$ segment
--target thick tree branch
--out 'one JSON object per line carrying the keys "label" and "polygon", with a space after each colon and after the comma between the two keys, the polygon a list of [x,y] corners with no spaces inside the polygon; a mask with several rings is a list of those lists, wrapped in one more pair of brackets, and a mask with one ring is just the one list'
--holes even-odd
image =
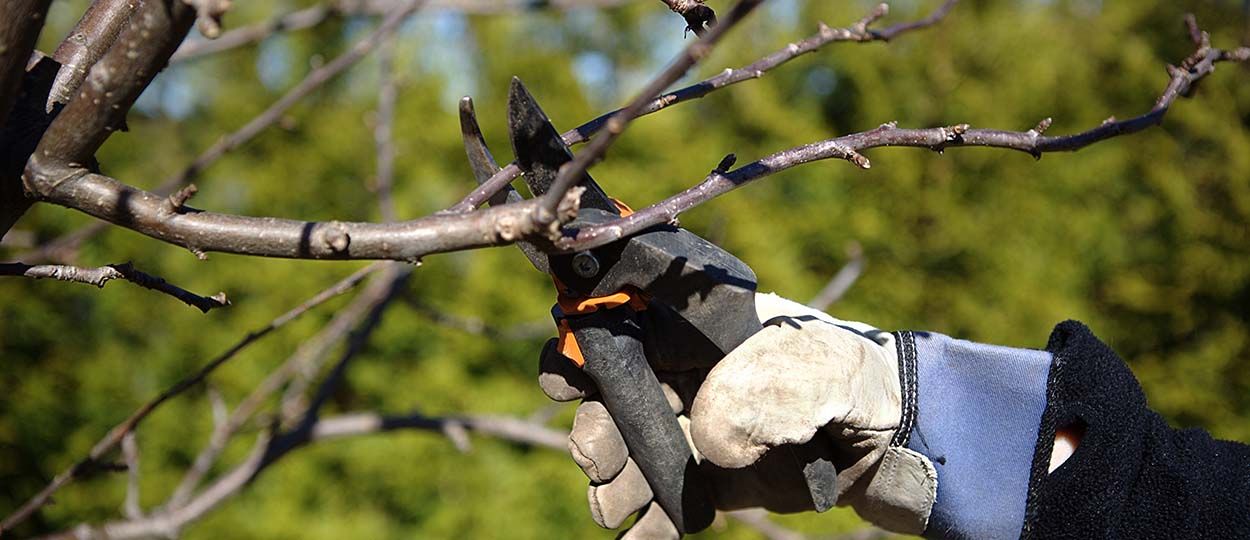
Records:
{"label": "thick tree branch", "polygon": [[5,3],[4,16],[0,18],[0,238],[4,235],[31,205],[32,201],[25,197],[20,175],[21,165],[27,153],[14,151],[20,146],[29,153],[34,144],[19,145],[13,138],[18,135],[26,136],[25,130],[9,124],[24,87],[28,92],[31,85],[26,76],[28,61],[31,57],[39,34],[44,24],[51,0],[11,0]]}
{"label": "thick tree branch", "polygon": [[206,313],[212,309],[231,304],[225,294],[220,292],[212,297],[203,297],[171,284],[162,278],[136,270],[130,263],[110,265],[97,268],[84,268],[61,265],[40,265],[34,266],[21,263],[0,263],[0,276],[19,276],[38,279],[50,279],[94,285],[101,288],[110,281],[118,279],[128,281],[143,287],[169,295]]}
{"label": "thick tree branch", "polygon": [[75,27],[56,49],[52,56],[61,66],[47,100],[45,110],[51,112],[56,104],[68,104],[74,93],[87,76],[89,70],[110,48],[125,28],[138,7],[139,0],[94,0]]}
{"label": "thick tree branch", "polygon": [[695,65],[709,54],[722,37],[761,4],[764,0],[739,0],[731,9],[729,15],[684,49],[680,55],[662,72],[657,76],[625,107],[608,120],[605,131],[591,141],[587,149],[577,154],[572,161],[562,166],[548,192],[543,195],[543,211],[536,216],[541,224],[553,223],[557,215],[557,209],[569,189],[579,182],[587,169],[603,157],[607,150],[624,131],[630,122],[638,116],[650,101],[683,76]]}
{"label": "thick tree branch", "polygon": [[86,457],[58,475],[42,490],[17,510],[0,522],[0,534],[24,521],[40,508],[49,502],[53,493],[74,480],[86,476],[96,468],[103,458],[117,447],[126,434],[130,433],[150,414],[163,403],[201,382],[212,372],[248,346],[321,304],[352,289],[366,277],[382,266],[374,264],[349,276],[300,305],[279,316],[265,326],[251,332],[229,349],[208,363],[198,371],[175,384],[139,408],[120,424],[116,426],[102,439],[96,443]]}
{"label": "thick tree branch", "polygon": [[967,124],[925,129],[903,129],[890,122],[870,131],[851,134],[782,151],[729,172],[715,170],[699,184],[627,217],[604,224],[584,227],[556,244],[563,251],[579,251],[603,245],[655,225],[670,222],[681,213],[715,197],[751,182],[798,165],[826,159],[844,159],[866,170],[872,163],[860,152],[872,148],[894,146],[927,148],[939,152],[949,148],[971,146],[1000,148],[1021,151],[1039,158],[1044,153],[1077,150],[1104,140],[1137,132],[1160,123],[1175,100],[1190,93],[1196,83],[1211,73],[1219,62],[1239,62],[1250,60],[1250,46],[1230,51],[1216,50],[1201,42],[1197,51],[1178,66],[1168,66],[1169,82],[1151,110],[1145,114],[1123,121],[1109,119],[1099,126],[1083,132],[1062,136],[1044,136],[1051,122],[1047,117],[1033,129],[1024,132],[969,128]]}
{"label": "thick tree branch", "polygon": [[[28,167],[29,182],[41,200],[68,207],[169,243],[184,247],[199,255],[209,252],[222,252],[281,258],[318,259],[384,259],[414,262],[429,254],[506,244],[522,239],[541,240],[557,234],[554,226],[540,227],[534,218],[543,200],[534,200],[455,215],[437,215],[391,224],[351,222],[310,222],[264,217],[249,217],[206,212],[184,207],[172,208],[168,198],[131,187],[107,176],[91,173],[84,169],[45,165],[39,156],[33,156]],[[576,214],[580,195],[571,191],[558,210],[559,221],[567,221]]]}
{"label": "thick tree branch", "polygon": [[[645,116],[677,104],[701,98],[719,89],[742,82],[755,79],[803,54],[816,51],[828,44],[838,42],[870,42],[876,40],[889,40],[903,33],[932,26],[946,16],[958,0],[947,0],[940,7],[924,19],[899,24],[880,30],[871,30],[867,27],[885,13],[884,3],[857,23],[847,28],[831,29],[822,24],[817,34],[791,44],[742,68],[729,68],[715,76],[695,84],[657,96],[649,101],[637,115]],[[464,212],[480,206],[521,175],[521,171],[513,161],[448,210],[454,212]],[[610,119],[623,111],[617,108],[562,134],[563,139],[567,145],[582,144],[604,128]]]}

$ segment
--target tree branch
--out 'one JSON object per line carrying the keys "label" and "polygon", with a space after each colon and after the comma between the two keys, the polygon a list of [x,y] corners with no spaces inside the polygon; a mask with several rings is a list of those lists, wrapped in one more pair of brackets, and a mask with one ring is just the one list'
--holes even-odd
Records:
{"label": "tree branch", "polygon": [[[817,34],[791,44],[742,68],[729,68],[715,76],[700,82],[653,98],[638,112],[639,117],[657,112],[674,105],[701,98],[717,90],[742,82],[755,79],[803,54],[816,51],[828,44],[838,42],[853,42],[864,43],[879,40],[889,40],[903,33],[932,26],[946,16],[959,0],[946,0],[943,5],[922,20],[898,24],[882,30],[869,30],[868,26],[884,13],[883,3],[858,23],[847,28],[831,29],[822,24]],[[450,212],[464,212],[480,206],[521,175],[521,171],[514,161],[506,166],[451,208]],[[624,109],[617,109],[596,118],[562,134],[563,141],[570,146],[586,142],[606,125],[608,121]]]}
{"label": "tree branch", "polygon": [[869,131],[851,134],[778,152],[730,172],[714,170],[699,184],[629,216],[603,224],[584,227],[556,244],[561,251],[579,251],[603,245],[655,225],[669,222],[683,212],[715,197],[751,182],[798,165],[826,159],[844,159],[864,169],[871,167],[871,162],[859,152],[872,148],[894,146],[927,148],[939,152],[949,148],[972,146],[1000,148],[1021,151],[1039,158],[1044,153],[1077,150],[1104,140],[1137,132],[1160,123],[1176,98],[1188,95],[1196,83],[1211,73],[1219,62],[1239,62],[1250,60],[1250,46],[1224,52],[1201,43],[1198,50],[1178,66],[1168,66],[1169,82],[1151,110],[1143,115],[1121,121],[1112,118],[1090,130],[1066,136],[1043,136],[1052,123],[1047,117],[1033,129],[1023,132],[970,128],[967,124],[925,129],[902,129],[892,122]]}
{"label": "tree branch", "polygon": [[[391,224],[352,222],[309,222],[267,217],[249,217],[215,213],[186,208],[171,211],[168,198],[126,185],[110,177],[56,164],[47,164],[37,155],[32,157],[27,167],[29,183],[41,199],[74,209],[166,242],[184,247],[201,256],[208,252],[221,252],[283,258],[314,259],[384,259],[414,262],[429,254],[507,244],[521,239],[544,240],[557,234],[556,226],[538,226],[533,218],[543,201],[533,200],[461,214],[432,216]],[[578,210],[579,194],[570,191],[558,209],[557,217],[561,223],[571,219]]]}
{"label": "tree branch", "polygon": [[11,529],[28,518],[41,507],[48,503],[55,492],[74,480],[86,476],[95,469],[105,455],[115,449],[125,435],[131,432],[160,405],[202,381],[212,372],[248,346],[321,304],[353,288],[367,276],[377,270],[382,265],[374,264],[349,276],[300,305],[279,316],[265,326],[250,333],[229,349],[211,361],[194,374],[178,382],[142,406],[95,444],[87,456],[56,476],[49,484],[17,510],[0,522],[0,534]]}
{"label": "tree branch", "polygon": [[42,265],[34,266],[21,263],[0,263],[0,276],[18,276],[39,279],[50,279],[94,285],[101,288],[111,280],[121,279],[158,292],[164,293],[206,313],[212,309],[231,304],[223,291],[211,297],[203,297],[171,284],[162,278],[136,270],[130,263],[110,265],[97,268],[84,268],[61,265]]}

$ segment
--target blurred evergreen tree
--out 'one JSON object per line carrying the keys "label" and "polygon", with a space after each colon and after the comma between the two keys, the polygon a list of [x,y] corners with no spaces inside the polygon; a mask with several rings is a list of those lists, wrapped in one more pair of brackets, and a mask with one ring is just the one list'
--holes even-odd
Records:
{"label": "blurred evergreen tree", "polygon": [[[1170,113],[1162,128],[1040,160],[999,150],[955,149],[944,155],[909,149],[874,149],[870,172],[834,161],[798,167],[684,214],[683,225],[718,242],[756,268],[762,287],[805,302],[845,261],[845,243],[858,240],[868,259],[868,271],[833,312],[888,328],[915,328],[1012,346],[1041,347],[1055,322],[1081,318],[1133,365],[1153,405],[1177,425],[1207,428],[1220,437],[1250,441],[1250,190],[1250,69],[1226,65]],[[1147,111],[1167,81],[1163,66],[1190,53],[1180,15],[1193,10],[1218,46],[1249,40],[1246,10],[1237,2],[965,1],[939,26],[883,44],[831,46],[751,81],[636,122],[593,173],[613,193],[638,208],[696,182],[729,151],[746,161],[776,150],[895,121],[909,128],[953,123],[1021,130],[1054,116],[1053,134],[1084,130],[1111,115],[1126,117]],[[52,282],[0,280],[0,508],[13,509],[134,408],[248,332],[361,264],[267,260],[216,254],[204,263],[182,250],[115,228],[86,246],[78,258],[84,265],[127,261],[195,291],[227,290],[235,305],[203,315],[172,300],[120,285],[98,290]],[[188,538],[607,537],[586,516],[583,476],[564,454],[479,439],[467,455],[432,433],[400,432],[319,444],[285,458],[240,495],[185,532]],[[625,101],[682,46],[682,22],[653,1],[615,9],[488,16],[422,13],[400,31],[397,56],[402,75],[395,139],[399,149],[395,197],[403,218],[427,214],[455,202],[472,183],[460,146],[454,100],[471,93],[493,150],[509,160],[504,121],[508,77],[522,76],[560,128],[571,127]],[[302,103],[283,122],[202,173],[196,206],[228,212],[320,219],[379,218],[369,186],[373,168],[371,125],[379,70],[371,58]],[[175,67],[159,79],[130,118],[130,132],[114,136],[99,154],[106,173],[151,188],[265,107],[309,70],[310,59],[333,58],[369,29],[372,20],[349,18]],[[391,309],[330,411],[529,414],[547,404],[533,380],[541,339],[487,339],[438,324],[402,301]],[[432,257],[417,271],[406,293],[420,303],[500,327],[545,320],[553,291],[513,247]],[[143,504],[163,502],[212,430],[208,397],[200,389],[165,406],[141,427]],[[815,30],[818,20],[837,27],[861,17],[871,3],[775,0],[731,36],[688,80],[747,63]],[[234,403],[348,300],[340,299],[255,346],[210,379],[230,404]],[[34,534],[117,516],[125,480],[106,475],[70,487],[19,533]],[[89,221],[59,207],[37,207],[17,227],[44,241]],[[786,525],[817,534],[850,531],[864,526],[847,510],[781,518]],[[80,0],[55,3],[40,49],[53,48],[86,4]],[[274,8],[266,3],[239,3],[226,19],[229,27],[266,19]],[[940,2],[898,0],[887,22],[920,17]],[[730,521],[704,536],[752,539],[757,533]],[[227,463],[242,459],[250,440],[228,451]]]}

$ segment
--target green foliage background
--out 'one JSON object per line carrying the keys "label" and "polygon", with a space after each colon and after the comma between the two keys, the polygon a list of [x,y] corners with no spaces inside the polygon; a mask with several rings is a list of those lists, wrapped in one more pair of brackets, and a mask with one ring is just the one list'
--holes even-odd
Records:
{"label": "green foliage background", "polygon": [[[803,166],[722,197],[683,216],[684,225],[732,250],[756,269],[763,289],[808,300],[846,260],[844,245],[858,240],[867,255],[868,271],[832,312],[887,328],[915,328],[1012,346],[1041,348],[1055,322],[1082,319],[1132,363],[1153,405],[1177,425],[1204,427],[1221,437],[1250,441],[1250,70],[1225,64],[1157,128],[1068,155],[1031,156],[986,149],[955,149],[943,155],[912,149],[875,149],[869,172],[836,161]],[[883,44],[831,46],[754,80],[638,121],[593,173],[609,190],[638,208],[696,182],[729,151],[748,161],[777,150],[897,120],[908,128],[953,124],[1024,130],[1052,115],[1052,133],[1071,132],[1148,110],[1167,81],[1163,66],[1192,51],[1180,23],[1183,11],[1195,11],[1217,45],[1245,43],[1250,30],[1240,1],[964,1],[942,25]],[[363,264],[255,259],[214,253],[206,263],[179,249],[115,228],[81,251],[80,265],[128,261],[197,292],[227,291],[235,305],[204,316],[174,300],[119,283],[101,290],[55,282],[0,280],[0,511],[8,513],[137,406],[251,330]],[[560,453],[476,439],[473,452],[461,455],[444,438],[425,432],[402,432],[316,444],[287,457],[238,496],[185,532],[188,538],[609,537],[587,518],[583,474]],[[481,17],[423,13],[400,32],[397,203],[404,218],[428,214],[456,201],[472,183],[459,141],[454,99],[471,92],[496,155],[508,160],[504,113],[508,77],[521,75],[560,128],[569,128],[625,101],[683,45],[681,21],[654,0],[617,9]],[[374,168],[371,124],[379,69],[371,58],[297,107],[284,122],[204,172],[195,206],[218,211],[315,219],[379,219],[369,186]],[[177,67],[166,73],[99,156],[106,172],[139,186],[153,187],[221,136],[263,109],[310,69],[308,58],[335,57],[375,23],[362,19],[337,22]],[[401,301],[394,306],[329,408],[334,411],[529,414],[547,405],[533,381],[541,339],[488,340],[437,324]],[[408,293],[425,304],[501,327],[544,320],[553,293],[545,277],[532,271],[514,247],[431,257],[416,272]],[[814,31],[818,20],[840,27],[868,12],[869,2],[775,1],[738,29],[697,71],[700,78],[746,63]],[[143,503],[164,501],[212,429],[208,400],[202,388],[167,405],[141,427]],[[339,299],[253,347],[211,378],[232,405],[348,300]],[[45,532],[119,516],[125,479],[106,475],[69,487],[21,533]],[[39,206],[18,224],[43,241],[89,221],[63,208]],[[849,510],[780,519],[804,532],[837,533],[863,527]],[[56,2],[40,48],[50,51],[73,23],[85,1]],[[267,18],[274,5],[241,1],[226,19],[229,27]],[[939,1],[898,0],[887,23],[927,14]],[[756,533],[730,522],[707,536],[753,538]],[[251,440],[232,446],[227,462],[238,462]]]}

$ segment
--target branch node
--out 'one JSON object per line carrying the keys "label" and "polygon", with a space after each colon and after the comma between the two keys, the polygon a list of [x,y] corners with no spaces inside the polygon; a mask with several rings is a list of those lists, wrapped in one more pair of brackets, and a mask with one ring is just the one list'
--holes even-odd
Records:
{"label": "branch node", "polygon": [[1038,135],[1044,134],[1046,130],[1050,128],[1053,122],[1053,118],[1049,117],[1046,117],[1039,122],[1031,131],[1035,136]]}
{"label": "branch node", "polygon": [[350,245],[351,239],[344,226],[338,222],[331,222],[323,234],[323,240],[326,246],[335,253],[345,253]]}
{"label": "branch node", "polygon": [[198,187],[194,184],[190,184],[167,197],[165,208],[166,214],[175,214],[182,210],[184,204],[198,192]]}
{"label": "branch node", "polygon": [[453,444],[460,453],[466,454],[472,451],[472,445],[465,427],[461,422],[453,421],[448,421],[443,424],[443,433]]}

